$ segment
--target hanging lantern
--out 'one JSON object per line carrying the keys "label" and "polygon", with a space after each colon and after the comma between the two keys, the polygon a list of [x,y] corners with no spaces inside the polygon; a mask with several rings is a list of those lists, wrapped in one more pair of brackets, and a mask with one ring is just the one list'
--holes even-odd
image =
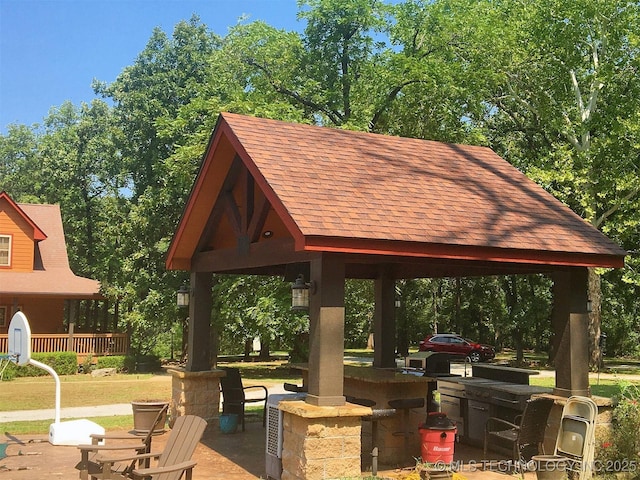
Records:
{"label": "hanging lantern", "polygon": [[304,281],[304,277],[301,273],[296,279],[295,283],[292,284],[292,310],[302,311],[304,310],[308,310],[309,306],[309,285]]}
{"label": "hanging lantern", "polygon": [[190,294],[189,289],[184,283],[177,292],[177,306],[180,307],[187,307],[189,306],[190,298]]}

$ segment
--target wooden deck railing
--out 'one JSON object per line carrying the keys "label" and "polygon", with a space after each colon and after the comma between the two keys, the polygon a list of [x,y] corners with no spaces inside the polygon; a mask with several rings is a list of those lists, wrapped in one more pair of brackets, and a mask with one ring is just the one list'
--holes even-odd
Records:
{"label": "wooden deck railing", "polygon": [[[74,351],[78,354],[78,362],[83,363],[86,358],[90,355],[94,357],[110,355],[127,355],[129,343],[128,335],[124,333],[113,333],[93,334],[75,333],[72,338],[67,334],[31,334],[31,343],[32,353],[51,352]],[[8,350],[8,334],[0,334],[0,354],[6,354]]]}

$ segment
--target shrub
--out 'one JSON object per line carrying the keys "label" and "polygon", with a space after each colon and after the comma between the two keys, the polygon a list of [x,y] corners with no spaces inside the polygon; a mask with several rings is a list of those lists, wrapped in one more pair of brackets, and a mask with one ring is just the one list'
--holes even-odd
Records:
{"label": "shrub", "polygon": [[152,355],[140,355],[136,357],[135,372],[152,372],[157,371],[161,369],[161,363],[159,357]]}
{"label": "shrub", "polygon": [[96,364],[96,368],[115,368],[119,372],[125,371],[125,366],[126,356],[104,356],[102,357],[98,357]]}
{"label": "shrub", "polygon": [[93,359],[92,355],[88,354],[85,358],[83,362],[79,367],[79,369],[80,373],[84,373],[87,374],[91,373],[91,372],[93,368]]}
{"label": "shrub", "polygon": [[[75,352],[54,352],[50,353],[33,353],[31,356],[34,360],[52,367],[58,375],[71,375],[77,373],[77,356]],[[3,379],[8,380],[18,377],[32,377],[50,375],[47,371],[32,365],[20,366],[10,363],[4,372]]]}
{"label": "shrub", "polygon": [[621,393],[612,413],[612,427],[611,434],[608,438],[598,439],[596,449],[596,468],[601,471],[596,471],[600,478],[621,478],[618,473],[631,473],[631,475],[623,478],[638,478],[638,471],[640,463],[640,386],[631,384],[621,385]]}

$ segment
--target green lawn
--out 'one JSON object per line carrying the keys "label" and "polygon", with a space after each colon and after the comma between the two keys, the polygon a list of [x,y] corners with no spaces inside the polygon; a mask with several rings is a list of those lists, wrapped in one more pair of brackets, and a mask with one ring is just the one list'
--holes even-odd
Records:
{"label": "green lawn", "polygon": [[[164,374],[143,374],[117,375],[97,378],[86,375],[61,376],[61,407],[67,407],[126,403],[136,400],[152,399],[169,400],[171,396],[171,375]],[[55,383],[50,376],[31,378],[20,378],[0,383],[0,410],[7,411],[52,408],[55,404]],[[256,384],[281,384],[286,381],[299,382],[299,374],[292,371],[284,361],[277,362],[243,362],[224,364],[241,368],[245,385]],[[609,397],[616,397],[624,384],[629,382],[624,380],[607,378],[598,380],[592,378],[591,388],[594,395]],[[15,434],[36,433],[47,433],[50,421],[37,421],[33,422],[2,423],[3,431]],[[132,426],[132,415],[103,417],[92,419],[109,430],[126,430]],[[554,387],[554,378],[545,376],[531,376],[531,384],[549,387]],[[370,355],[370,351],[351,350],[346,354],[361,357]],[[615,366],[625,373],[637,373],[637,371],[629,372],[628,363],[623,362]]]}

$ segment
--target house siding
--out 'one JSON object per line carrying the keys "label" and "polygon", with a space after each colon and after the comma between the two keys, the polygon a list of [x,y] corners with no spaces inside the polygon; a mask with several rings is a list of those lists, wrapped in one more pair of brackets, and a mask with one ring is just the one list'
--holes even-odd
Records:
{"label": "house siding", "polygon": [[0,269],[7,269],[24,272],[33,270],[34,260],[34,250],[33,227],[28,224],[21,215],[12,208],[9,208],[9,203],[0,199],[0,234],[5,235],[10,235],[12,239],[10,267],[0,267]]}

